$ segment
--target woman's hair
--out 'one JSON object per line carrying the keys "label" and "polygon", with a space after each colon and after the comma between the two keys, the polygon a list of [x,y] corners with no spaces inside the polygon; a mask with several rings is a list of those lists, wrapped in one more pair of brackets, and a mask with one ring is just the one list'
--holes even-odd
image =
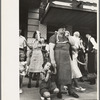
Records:
{"label": "woman's hair", "polygon": [[34,39],[37,33],[37,31],[35,31],[33,35],[33,37]]}

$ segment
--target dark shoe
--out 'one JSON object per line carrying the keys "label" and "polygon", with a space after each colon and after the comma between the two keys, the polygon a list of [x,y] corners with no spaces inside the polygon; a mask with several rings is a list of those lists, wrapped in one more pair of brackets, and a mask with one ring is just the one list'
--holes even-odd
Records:
{"label": "dark shoe", "polygon": [[57,93],[57,97],[61,99],[62,98],[62,94],[61,93]]}
{"label": "dark shoe", "polygon": [[36,83],[36,86],[34,87],[38,88],[39,87],[39,83]]}
{"label": "dark shoe", "polygon": [[72,92],[69,92],[69,95],[76,98],[80,98],[79,97],[75,92],[70,93]]}
{"label": "dark shoe", "polygon": [[28,84],[28,88],[31,88],[31,84]]}

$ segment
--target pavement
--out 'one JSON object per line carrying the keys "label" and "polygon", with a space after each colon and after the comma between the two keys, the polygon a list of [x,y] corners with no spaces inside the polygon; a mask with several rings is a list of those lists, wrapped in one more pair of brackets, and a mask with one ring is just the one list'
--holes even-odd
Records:
{"label": "pavement", "polygon": [[[84,92],[77,92],[76,90],[76,92],[79,96],[79,98],[78,99],[76,98],[71,97],[66,93],[63,94],[63,98],[62,99],[58,99],[55,94],[51,95],[52,100],[93,100],[97,100],[97,84],[93,85],[91,85],[87,82],[79,82],[79,83],[82,87],[86,88],[86,91]],[[23,89],[22,87],[23,92],[24,93],[20,94],[20,100],[40,100],[39,88],[36,88],[35,85],[35,81],[32,80],[32,87],[30,88],[27,87],[28,82],[28,78],[24,78],[23,81]]]}

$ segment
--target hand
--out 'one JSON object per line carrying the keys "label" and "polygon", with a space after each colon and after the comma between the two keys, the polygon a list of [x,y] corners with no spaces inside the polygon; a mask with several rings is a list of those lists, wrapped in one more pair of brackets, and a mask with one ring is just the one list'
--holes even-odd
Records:
{"label": "hand", "polygon": [[55,60],[51,61],[52,66],[55,67],[57,66],[55,61],[53,61]]}
{"label": "hand", "polygon": [[47,71],[50,75],[51,71],[50,70]]}

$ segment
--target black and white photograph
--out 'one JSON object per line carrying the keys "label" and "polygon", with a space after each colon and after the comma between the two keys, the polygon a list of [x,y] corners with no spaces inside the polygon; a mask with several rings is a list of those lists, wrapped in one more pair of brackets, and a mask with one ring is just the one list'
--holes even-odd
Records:
{"label": "black and white photograph", "polygon": [[20,100],[97,100],[97,0],[20,0],[19,5],[20,5],[19,12],[19,67],[20,83],[19,90],[20,96]]}
{"label": "black and white photograph", "polygon": [[[8,33],[11,32],[12,34],[11,36],[7,35],[2,35],[2,40],[5,39],[10,38],[10,42],[8,41],[2,44],[6,45],[2,52],[3,57],[9,55],[5,51],[9,52],[10,50],[12,56],[10,56],[2,60],[6,67],[3,67],[1,71],[3,76],[2,80],[2,96],[3,94],[2,100],[6,100],[7,98],[6,94],[10,92],[12,93],[16,92],[17,96],[11,95],[11,93],[8,97],[14,96],[15,99],[10,99],[13,100],[70,100],[99,100],[99,71],[98,61],[99,57],[98,47],[99,43],[98,42],[99,38],[98,25],[98,6],[99,0],[20,0],[13,3],[18,3],[16,7],[17,11],[12,8],[12,4],[9,3],[11,8],[10,9],[15,13],[11,13],[12,18],[8,17],[11,21],[16,23],[10,27],[10,20],[6,23],[8,27]],[[6,19],[8,12],[2,14]],[[3,30],[4,34],[6,29],[4,23],[3,25],[4,29]],[[9,32],[9,28],[13,30]],[[10,77],[7,73],[6,72],[10,73]],[[7,88],[8,84],[10,89]],[[14,32],[14,29],[18,31]],[[8,44],[11,44],[10,48]],[[16,50],[13,50],[15,46]],[[13,64],[14,66],[8,66]],[[13,15],[16,16],[17,17],[13,17]],[[18,73],[15,73],[15,69],[16,71]],[[9,68],[11,67],[11,71]],[[7,80],[5,83],[5,79]],[[13,41],[18,40],[15,42]],[[15,53],[11,52],[14,51]]]}

